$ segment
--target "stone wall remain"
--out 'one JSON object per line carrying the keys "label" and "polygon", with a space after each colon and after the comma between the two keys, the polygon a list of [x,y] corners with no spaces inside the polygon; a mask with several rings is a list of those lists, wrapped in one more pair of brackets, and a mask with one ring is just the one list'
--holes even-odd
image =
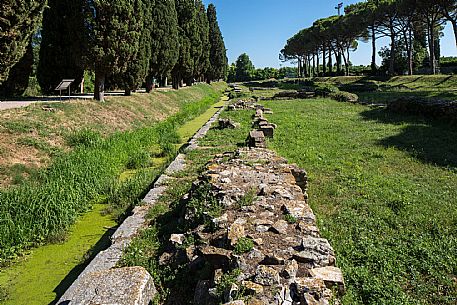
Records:
{"label": "stone wall remain", "polygon": [[[195,184],[186,198],[187,203],[182,220],[190,229],[184,234],[174,234],[169,241],[176,247],[173,253],[163,253],[161,260],[162,265],[173,265],[175,259],[182,260],[182,250],[187,258],[188,267],[196,269],[210,265],[212,269],[211,277],[201,278],[195,290],[194,304],[219,304],[223,302],[230,304],[279,304],[283,305],[302,304],[325,304],[338,303],[337,297],[344,292],[343,276],[339,268],[335,267],[336,259],[332,248],[327,240],[320,237],[315,217],[307,202],[307,177],[306,172],[267,149],[255,148],[245,148],[233,153],[227,153],[218,156],[208,165],[207,170]],[[221,285],[226,274],[236,274],[236,279],[229,286],[225,285],[221,295]],[[195,240],[194,244],[183,250],[181,245],[188,239]],[[208,192],[203,198],[214,198],[213,202],[202,201],[202,192]],[[197,202],[201,202],[203,206],[198,206]],[[201,213],[202,207],[206,212]]]}

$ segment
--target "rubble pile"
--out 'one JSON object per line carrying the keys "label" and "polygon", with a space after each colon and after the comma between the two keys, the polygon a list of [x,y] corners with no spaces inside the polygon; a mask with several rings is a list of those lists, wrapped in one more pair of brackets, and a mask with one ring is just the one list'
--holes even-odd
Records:
{"label": "rubble pile", "polygon": [[[184,265],[197,279],[194,297],[194,304],[210,305],[215,304],[265,305],[276,304],[280,305],[307,304],[338,304],[338,298],[345,290],[342,272],[335,265],[334,251],[327,240],[320,237],[314,214],[307,202],[307,175],[305,171],[279,157],[272,151],[256,148],[243,148],[236,152],[218,155],[207,165],[207,169],[193,186],[189,194],[185,196],[181,219],[181,227],[187,228],[183,233],[171,235],[170,245],[160,258],[160,264],[164,266]],[[203,269],[209,272],[196,272]]]}
{"label": "rubble pile", "polygon": [[256,101],[255,99],[251,98],[252,99],[243,100],[239,100],[235,102],[233,102],[226,108],[230,111],[240,110],[247,109],[255,109]]}

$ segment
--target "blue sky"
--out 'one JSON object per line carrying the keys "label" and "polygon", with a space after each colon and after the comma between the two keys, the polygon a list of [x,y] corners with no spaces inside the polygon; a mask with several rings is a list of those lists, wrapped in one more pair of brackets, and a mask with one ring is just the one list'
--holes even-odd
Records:
{"label": "blue sky", "polygon": [[[279,67],[284,64],[279,61],[278,56],[287,39],[303,28],[310,26],[314,20],[336,14],[335,6],[340,1],[336,0],[235,0],[203,0],[205,4],[213,3],[217,8],[219,22],[228,51],[229,63],[234,62],[240,54],[247,53],[256,67]],[[452,28],[449,24],[445,30],[445,35],[442,41],[442,56],[457,56],[457,52]],[[371,44],[360,42],[358,50],[352,56],[351,61],[355,64],[369,64],[371,56]],[[346,0],[343,5],[361,2],[357,0]],[[383,44],[387,44],[387,40],[380,40],[379,47]]]}

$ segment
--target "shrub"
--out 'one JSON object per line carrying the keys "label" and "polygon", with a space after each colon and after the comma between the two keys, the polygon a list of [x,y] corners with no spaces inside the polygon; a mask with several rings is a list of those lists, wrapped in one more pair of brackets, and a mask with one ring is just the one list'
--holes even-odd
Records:
{"label": "shrub", "polygon": [[339,92],[329,94],[329,97],[335,100],[340,102],[344,102],[357,103],[358,101],[358,97],[356,94],[343,91],[339,91]]}
{"label": "shrub", "polygon": [[238,255],[249,252],[253,249],[254,245],[253,240],[249,238],[245,237],[243,237],[239,239],[234,248],[234,253]]}
{"label": "shrub", "polygon": [[126,167],[128,168],[126,169],[138,169],[147,167],[151,165],[151,157],[149,152],[145,151],[138,151],[133,154],[129,156]]}
{"label": "shrub", "polygon": [[87,129],[83,129],[72,133],[67,136],[67,144],[72,147],[92,147],[96,146],[102,142],[102,136],[97,132],[93,130]]}
{"label": "shrub", "polygon": [[339,90],[336,86],[329,84],[320,84],[315,88],[315,92],[316,96],[321,96],[326,97],[333,93],[335,93],[339,92]]}

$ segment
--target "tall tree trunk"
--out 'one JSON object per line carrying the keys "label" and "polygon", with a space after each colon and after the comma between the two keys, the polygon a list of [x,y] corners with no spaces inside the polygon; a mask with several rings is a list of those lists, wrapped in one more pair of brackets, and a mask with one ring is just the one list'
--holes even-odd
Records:
{"label": "tall tree trunk", "polygon": [[429,43],[430,63],[430,67],[432,71],[432,74],[436,74],[436,70],[435,53],[435,43],[434,26],[433,22],[428,22],[429,34]]}
{"label": "tall tree trunk", "polygon": [[348,46],[347,51],[347,66],[346,71],[348,77],[350,72],[350,70],[349,72],[350,68],[350,49]]}
{"label": "tall tree trunk", "polygon": [[302,75],[301,72],[302,74],[301,69],[301,59],[302,58],[298,57],[297,72],[297,77],[300,78],[301,78]]}
{"label": "tall tree trunk", "polygon": [[173,89],[177,90],[179,89],[181,80],[180,75],[179,73],[173,73],[172,78],[172,85]]}
{"label": "tall tree trunk", "polygon": [[372,74],[376,74],[377,73],[376,58],[376,36],[375,27],[373,23],[371,30],[372,30],[371,36],[372,35],[371,39],[372,41],[372,53],[371,68]]}
{"label": "tall tree trunk", "polygon": [[329,76],[332,76],[333,72],[333,68],[332,55],[332,49],[330,46],[329,51],[329,59],[328,64],[329,72]]}
{"label": "tall tree trunk", "polygon": [[408,35],[405,33],[404,37],[406,42],[406,46],[408,55],[408,73],[409,75],[413,75],[413,47],[412,30],[412,26],[410,23],[408,31]]}
{"label": "tall tree trunk", "polygon": [[316,72],[315,66],[315,62],[316,64],[315,59],[315,55],[313,52],[312,57],[312,68],[311,77],[314,77],[315,75],[315,70]]}
{"label": "tall tree trunk", "polygon": [[340,63],[339,62],[338,58],[339,54],[339,50],[338,45],[335,49],[334,47],[334,52],[337,68],[337,72],[336,70],[337,75],[340,75],[341,71]]}
{"label": "tall tree trunk", "polygon": [[317,77],[319,77],[320,73],[320,60],[319,51],[317,51]]}
{"label": "tall tree trunk", "polygon": [[391,30],[390,39],[391,37],[391,42],[390,57],[389,72],[388,70],[389,76],[393,76],[395,73],[395,51],[396,53],[395,44],[395,34],[393,30]]}
{"label": "tall tree trunk", "polygon": [[323,76],[326,76],[327,70],[327,65],[326,67],[327,62],[326,57],[326,46],[327,45],[323,44]]}
{"label": "tall tree trunk", "polygon": [[149,93],[153,90],[153,77],[151,76],[147,76],[145,81],[146,83],[146,92]]}
{"label": "tall tree trunk", "polygon": [[339,44],[338,40],[337,42],[336,55],[335,53],[337,64],[337,74],[340,75],[342,74],[342,61],[341,50],[338,46]]}
{"label": "tall tree trunk", "polygon": [[160,87],[166,87],[167,85],[168,80],[166,76],[165,77],[161,77],[160,80]]}
{"label": "tall tree trunk", "polygon": [[346,72],[345,70],[346,75],[348,75],[348,62],[343,48],[339,48],[340,51],[338,52],[342,55],[344,62]]}
{"label": "tall tree trunk", "polygon": [[95,79],[94,98],[98,101],[102,102],[104,101],[105,81],[105,77],[106,79],[105,73],[100,71],[96,71],[95,74]]}

